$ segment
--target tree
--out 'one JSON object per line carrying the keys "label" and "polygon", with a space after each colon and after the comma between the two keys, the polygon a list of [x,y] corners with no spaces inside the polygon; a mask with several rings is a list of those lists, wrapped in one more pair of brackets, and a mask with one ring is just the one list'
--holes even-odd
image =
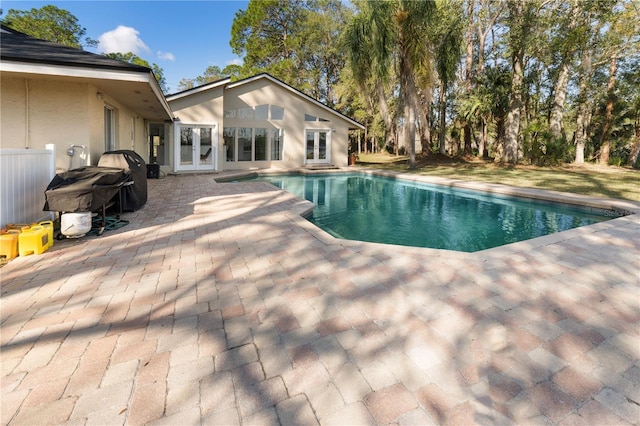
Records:
{"label": "tree", "polygon": [[278,0],[250,0],[246,10],[240,10],[233,21],[230,45],[235,53],[244,58],[239,77],[246,77],[261,72],[267,72],[333,107],[336,101],[333,91],[334,87],[340,80],[340,74],[345,62],[344,55],[338,47],[340,33],[352,13],[350,9],[337,0],[288,1]]}
{"label": "tree", "polygon": [[[504,1],[488,0],[481,0],[477,7],[472,10],[476,17],[472,21],[475,27],[477,46],[477,60],[475,81],[480,82],[484,79],[485,61],[485,49],[487,36],[492,32],[496,23],[503,12],[505,5]],[[484,107],[484,112],[478,115],[481,134],[479,153],[484,159],[488,158],[488,138],[487,119],[492,116],[491,111],[495,109],[491,107],[500,103],[497,101]],[[482,93],[489,96],[497,95],[496,91],[490,93]],[[481,89],[482,84],[476,84],[476,89]],[[496,118],[500,115],[494,115]]]}
{"label": "tree", "polygon": [[225,73],[226,67],[223,71],[217,65],[213,65],[206,68],[204,74],[193,79],[184,78],[179,82],[178,87],[178,91],[183,91],[212,82],[225,78],[229,77],[231,75],[229,73]]}
{"label": "tree", "polygon": [[479,124],[481,128],[481,149],[483,158],[489,158],[488,137],[490,129],[495,139],[502,139],[504,135],[504,127],[509,105],[509,94],[511,86],[509,70],[504,67],[497,68],[487,67],[483,72],[471,94],[462,98],[458,106],[458,113],[466,121]]}
{"label": "tree", "polygon": [[587,2],[581,0],[571,0],[566,8],[566,2],[560,2],[557,11],[553,14],[556,18],[557,27],[550,47],[559,54],[559,62],[554,91],[553,103],[549,120],[549,127],[552,137],[557,140],[563,139],[563,120],[565,109],[565,101],[575,55],[582,42],[587,36],[586,32],[588,28],[585,24]]}
{"label": "tree", "polygon": [[438,3],[437,13],[434,22],[436,22],[435,29],[431,34],[432,42],[435,48],[434,52],[435,66],[440,83],[439,102],[439,120],[440,120],[438,137],[440,154],[445,154],[446,150],[446,123],[447,93],[450,85],[455,79],[457,70],[459,66],[462,52],[462,23],[461,18],[462,14],[461,3],[457,1],[450,1],[446,0]]}
{"label": "tree", "polygon": [[350,63],[356,78],[373,78],[382,83],[388,81],[392,70],[396,67],[400,95],[399,100],[404,110],[404,144],[409,147],[409,168],[415,168],[415,147],[416,117],[419,106],[418,87],[430,87],[432,58],[424,36],[427,32],[428,25],[434,13],[435,4],[431,2],[419,2],[407,0],[396,0],[381,2],[364,2],[359,4],[360,10],[349,23],[345,31],[345,44],[349,52]]}
{"label": "tree", "polygon": [[625,123],[630,124],[633,129],[632,141],[630,145],[629,154],[627,161],[627,166],[639,167],[638,159],[640,155],[640,91],[637,90],[637,82],[640,81],[640,61],[634,61],[630,69],[623,71],[621,77],[621,100],[625,103],[624,113]]}
{"label": "tree", "polygon": [[157,81],[164,93],[167,93],[166,80],[163,73],[163,69],[156,64],[151,64],[147,61],[143,59],[131,52],[124,53],[116,52],[105,54],[109,58],[137,65],[146,67],[151,69]]}
{"label": "tree", "polygon": [[592,51],[590,47],[585,46],[582,53],[581,62],[578,68],[578,92],[576,120],[575,141],[576,150],[574,162],[579,164],[584,163],[584,152],[588,134],[588,130],[590,118],[591,104],[588,94],[588,90],[593,71],[592,62]]}
{"label": "tree", "polygon": [[6,17],[2,21],[3,24],[15,30],[39,39],[46,40],[74,48],[83,48],[83,42],[85,46],[93,46],[97,45],[97,41],[85,37],[86,29],[79,25],[77,18],[68,11],[52,5],[46,5],[39,9],[33,8],[28,11],[24,11],[13,9],[8,10]]}
{"label": "tree", "polygon": [[601,135],[599,164],[608,164],[611,144],[610,137],[610,132],[614,120],[613,111],[617,96],[615,92],[619,58],[636,56],[640,50],[640,25],[639,12],[635,3],[621,0],[608,17],[609,29],[603,41],[604,47],[604,57],[608,63],[607,93],[605,111],[605,119]]}
{"label": "tree", "polygon": [[248,76],[260,71],[269,72],[290,83],[295,79],[299,69],[296,59],[296,52],[301,49],[303,43],[299,31],[303,24],[303,17],[306,6],[301,0],[284,1],[276,0],[269,0],[259,1],[251,0],[246,9],[237,12],[232,25],[230,44],[234,53],[242,57],[244,61],[244,71]]}
{"label": "tree", "polygon": [[305,15],[305,24],[301,36],[304,41],[302,51],[299,56],[300,60],[305,71],[308,75],[307,79],[312,86],[311,91],[315,97],[321,100],[331,107],[335,106],[337,100],[334,93],[335,87],[340,81],[340,76],[346,62],[346,56],[340,48],[340,35],[346,23],[352,15],[352,11],[337,0],[316,0],[309,2],[309,8]]}
{"label": "tree", "polygon": [[519,140],[521,125],[521,117],[523,106],[523,90],[525,63],[525,56],[532,33],[532,29],[535,24],[535,19],[537,8],[535,1],[522,2],[515,0],[507,0],[507,7],[508,13],[507,20],[509,28],[508,39],[508,48],[511,59],[512,73],[510,99],[502,151],[501,161],[512,163],[518,163]]}

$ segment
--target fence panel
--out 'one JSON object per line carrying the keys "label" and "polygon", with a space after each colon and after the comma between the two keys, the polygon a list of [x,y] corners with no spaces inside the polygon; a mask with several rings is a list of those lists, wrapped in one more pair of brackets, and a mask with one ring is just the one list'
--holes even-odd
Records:
{"label": "fence panel", "polygon": [[51,213],[42,210],[45,202],[44,191],[49,183],[55,175],[55,145],[47,145],[47,149],[0,149],[0,226],[3,227],[10,223],[30,223],[53,217]]}

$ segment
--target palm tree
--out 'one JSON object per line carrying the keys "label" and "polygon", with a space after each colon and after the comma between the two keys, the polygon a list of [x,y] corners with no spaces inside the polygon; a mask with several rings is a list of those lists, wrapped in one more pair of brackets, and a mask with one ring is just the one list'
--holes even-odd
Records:
{"label": "palm tree", "polygon": [[418,87],[429,86],[431,78],[431,60],[426,39],[427,25],[435,10],[435,1],[392,0],[390,1],[366,1],[356,3],[360,10],[349,23],[345,30],[344,39],[355,78],[362,81],[372,78],[378,82],[377,86],[382,87],[396,69],[398,77],[400,102],[404,107],[405,124],[408,131],[404,133],[405,145],[409,147],[409,168],[415,168],[415,146],[416,118],[419,105]]}
{"label": "palm tree", "polygon": [[446,148],[445,144],[446,126],[446,108],[447,104],[446,100],[448,88],[455,78],[462,54],[462,23],[461,19],[462,13],[461,3],[445,1],[438,3],[438,14],[436,20],[438,23],[433,31],[432,37],[435,43],[435,66],[440,82],[439,105],[440,110],[439,115],[440,122],[439,129],[439,149],[441,154],[445,154]]}

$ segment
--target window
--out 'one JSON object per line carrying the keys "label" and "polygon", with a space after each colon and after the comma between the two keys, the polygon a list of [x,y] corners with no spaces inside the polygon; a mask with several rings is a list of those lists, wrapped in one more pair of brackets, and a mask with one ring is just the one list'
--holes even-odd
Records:
{"label": "window", "polygon": [[274,105],[270,105],[271,111],[271,120],[283,120],[284,118],[284,108]]}
{"label": "window", "polygon": [[189,127],[180,127],[180,143],[181,147],[180,154],[180,165],[189,165],[193,164],[193,145],[194,141],[193,134],[193,128]]}
{"label": "window", "polygon": [[259,105],[255,107],[255,119],[258,120],[268,120],[269,106],[270,105]]}
{"label": "window", "polygon": [[252,161],[253,157],[253,153],[252,128],[237,128],[238,148],[238,161]]}
{"label": "window", "polygon": [[223,137],[226,148],[226,162],[243,161],[281,161],[283,158],[283,129],[251,128],[237,128],[225,127],[223,130]]}
{"label": "window", "polygon": [[271,129],[271,161],[278,161],[283,159],[283,129]]}
{"label": "window", "polygon": [[240,119],[253,119],[254,117],[254,112],[253,108],[249,107],[245,108],[239,108],[237,111],[237,118]]}
{"label": "window", "polygon": [[213,160],[212,149],[213,151],[212,138],[212,128],[206,128],[204,127],[199,129],[200,131],[199,138],[200,136],[200,164],[212,164]]}
{"label": "window", "polygon": [[104,110],[104,130],[105,148],[105,152],[110,151],[114,151],[116,146],[115,136],[116,132],[115,119],[115,113],[114,109],[110,107],[105,105]]}
{"label": "window", "polygon": [[308,122],[317,122],[315,121],[324,122],[329,122],[330,120],[323,118],[314,116],[309,114],[305,114],[305,121]]}
{"label": "window", "polygon": [[267,160],[267,133],[265,128],[254,128],[255,148],[255,161],[263,161]]}
{"label": "window", "polygon": [[[256,120],[283,120],[285,113],[284,108],[276,105],[263,104],[255,106],[255,108],[251,107],[224,110],[224,118],[232,119],[247,120],[255,119]],[[312,122],[317,120],[314,116]]]}
{"label": "window", "polygon": [[223,136],[224,144],[226,147],[226,161],[231,162],[235,161],[235,142],[236,128],[226,128],[226,126],[223,130]]}

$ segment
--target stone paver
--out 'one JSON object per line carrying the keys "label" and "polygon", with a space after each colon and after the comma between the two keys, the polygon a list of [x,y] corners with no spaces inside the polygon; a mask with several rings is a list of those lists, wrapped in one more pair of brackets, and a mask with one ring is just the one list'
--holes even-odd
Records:
{"label": "stone paver", "polygon": [[141,210],[124,214],[130,225],[97,237],[59,241],[45,254],[17,258],[1,269],[0,410],[2,424],[305,424],[339,425],[346,424],[640,424],[640,218],[638,214],[473,254],[335,240],[299,216],[312,205],[264,183],[216,183],[212,174],[149,179],[149,201]]}

